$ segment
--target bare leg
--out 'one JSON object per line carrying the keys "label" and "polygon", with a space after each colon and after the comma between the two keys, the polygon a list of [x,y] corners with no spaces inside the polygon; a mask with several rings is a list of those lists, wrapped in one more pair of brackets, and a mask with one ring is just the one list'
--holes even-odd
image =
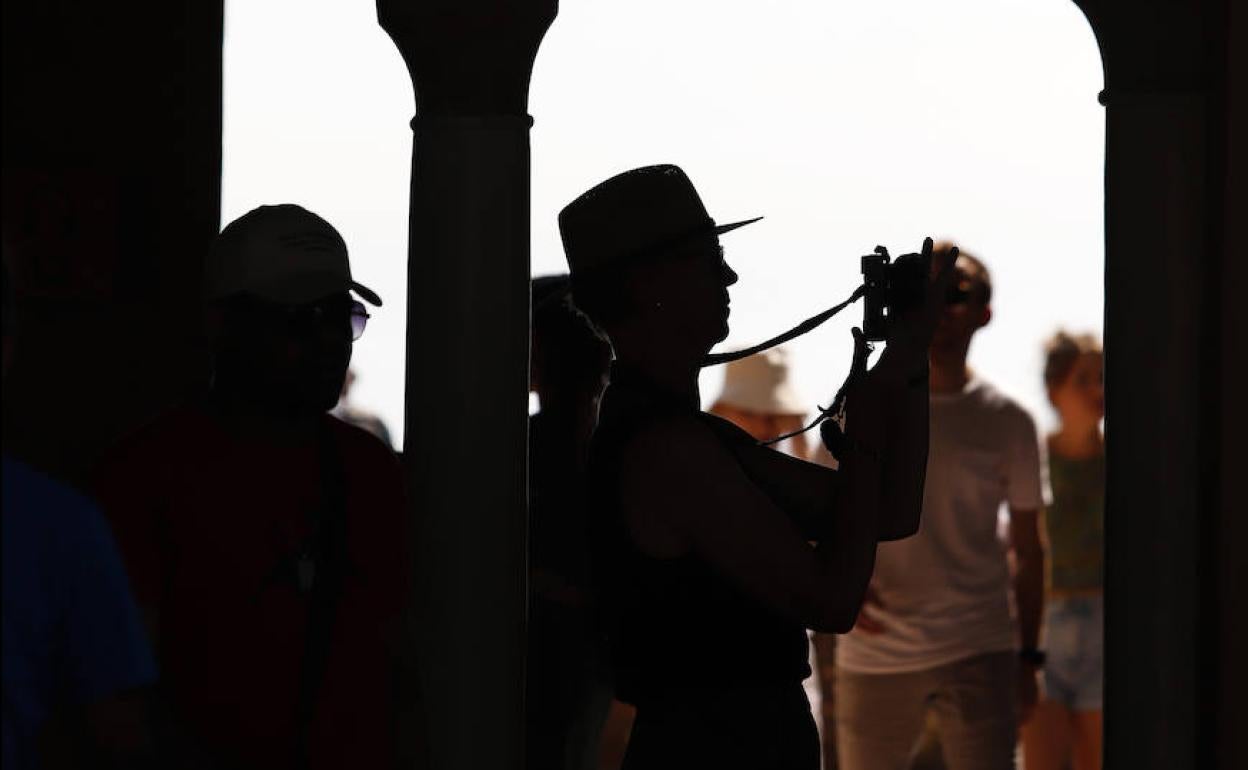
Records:
{"label": "bare leg", "polygon": [[1073,751],[1073,770],[1100,770],[1102,762],[1102,710],[1074,712],[1072,722],[1074,730]]}
{"label": "bare leg", "polygon": [[1065,770],[1070,755],[1072,740],[1072,712],[1058,702],[1043,699],[1038,702],[1031,718],[1022,726],[1022,739],[1025,770]]}
{"label": "bare leg", "polygon": [[599,766],[605,770],[618,770],[622,764],[636,711],[634,706],[613,699],[603,731],[599,746]]}

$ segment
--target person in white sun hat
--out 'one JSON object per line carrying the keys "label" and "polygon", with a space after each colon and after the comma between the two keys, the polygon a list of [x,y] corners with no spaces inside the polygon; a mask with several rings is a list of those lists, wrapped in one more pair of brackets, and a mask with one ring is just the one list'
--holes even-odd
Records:
{"label": "person in white sun hat", "polygon": [[[803,426],[805,417],[810,410],[790,380],[789,352],[784,348],[774,348],[729,363],[725,366],[723,388],[708,412],[733,422],[761,441],[767,441],[798,430]],[[783,448],[792,455],[806,460],[809,452],[805,433],[786,440]]]}

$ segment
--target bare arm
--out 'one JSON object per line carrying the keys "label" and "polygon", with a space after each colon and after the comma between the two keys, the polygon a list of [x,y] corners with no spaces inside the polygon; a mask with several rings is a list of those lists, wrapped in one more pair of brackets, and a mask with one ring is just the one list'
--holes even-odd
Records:
{"label": "bare arm", "polygon": [[923,498],[929,445],[929,392],[927,380],[923,378],[907,385],[894,396],[895,409],[888,416],[888,434],[883,467],[883,494],[879,537],[880,541],[891,541],[909,537],[918,531]]}
{"label": "bare arm", "polygon": [[[1020,628],[1021,644],[1024,649],[1033,649],[1037,647],[1044,601],[1044,550],[1039,531],[1038,514],[1036,510],[1017,509],[1010,506],[1010,540],[1016,563],[1014,589]],[[1019,667],[1018,689],[1020,706],[1020,723],[1025,723],[1030,719],[1039,696],[1038,668],[1025,663]]]}
{"label": "bare arm", "polygon": [[957,248],[934,253],[931,238],[924,240],[922,256],[932,277],[923,303],[895,319],[891,326],[886,348],[871,373],[892,408],[888,422],[888,442],[885,449],[884,478],[885,488],[880,521],[880,540],[895,540],[911,536],[918,531],[924,490],[929,442],[929,418],[928,351],[934,329],[945,306],[947,292],[954,275],[953,267],[957,256]]}
{"label": "bare arm", "polygon": [[[881,488],[877,526],[880,541],[896,540],[913,535],[919,529],[929,444],[929,392],[927,378],[927,352],[933,330],[943,308],[957,253],[956,249],[934,254],[931,238],[924,241],[923,256],[932,277],[923,303],[895,320],[885,350],[874,368],[857,382],[846,403],[848,430],[871,445],[882,447]],[[839,523],[829,520],[823,477],[807,470],[809,466],[799,463],[782,463],[759,452],[734,450],[747,475],[769,494],[812,539],[819,539]],[[859,338],[855,367],[865,367],[866,353]]]}
{"label": "bare arm", "polygon": [[[874,373],[867,375],[857,393],[868,387],[878,392],[869,401],[859,394],[847,404],[850,430],[856,423],[884,427],[875,429],[864,438],[869,444],[882,447],[882,496],[879,524],[879,541],[897,540],[913,535],[918,529],[924,487],[929,440],[929,394],[926,379],[919,377],[901,387]],[[822,465],[797,459],[758,444],[743,430],[720,418],[709,416],[708,423],[725,442],[747,476],[789,516],[808,540],[821,541],[836,525],[830,504],[839,474]]]}
{"label": "bare arm", "polygon": [[1038,639],[1044,602],[1044,562],[1045,556],[1040,536],[1038,510],[1020,510],[1011,507],[1009,528],[1011,547],[1014,552],[1017,570],[1014,579],[1014,591],[1018,610],[1022,647],[1035,648],[1038,644]]}
{"label": "bare arm", "polygon": [[708,414],[707,423],[723,441],[747,477],[763,491],[793,522],[806,540],[814,542],[822,540],[829,533],[833,520],[833,500],[838,479],[837,471],[802,460],[766,446],[761,446],[745,431],[724,419]]}
{"label": "bare arm", "polygon": [[[643,550],[656,548],[693,551],[746,592],[784,615],[816,630],[845,632],[852,626],[874,565],[880,485],[879,462],[864,453],[852,452],[844,463],[837,499],[824,499],[824,515],[835,514],[835,534],[812,547],[795,524],[746,473],[705,424],[691,417],[654,426],[642,432],[625,451],[621,459],[621,504],[633,538]],[[870,434],[872,425],[862,418],[858,430]]]}
{"label": "bare arm", "polygon": [[[838,482],[838,473],[821,464],[791,457],[758,444],[748,433],[717,417],[708,417],[707,422],[742,468],[743,472],[795,523],[807,540],[817,542],[838,534],[844,537],[843,524],[837,520],[846,508],[832,503]],[[852,396],[846,405],[846,425],[851,443],[857,450],[890,445],[891,422],[913,418],[910,414],[893,417],[887,403],[893,399],[878,397],[879,390],[890,387],[887,379],[865,371],[870,348],[860,333],[855,329],[855,350],[853,363],[846,384],[846,397]],[[908,458],[891,458],[885,453],[874,451],[871,455],[887,464]],[[925,426],[912,426],[912,430],[924,430]],[[897,468],[891,474],[900,475]]]}

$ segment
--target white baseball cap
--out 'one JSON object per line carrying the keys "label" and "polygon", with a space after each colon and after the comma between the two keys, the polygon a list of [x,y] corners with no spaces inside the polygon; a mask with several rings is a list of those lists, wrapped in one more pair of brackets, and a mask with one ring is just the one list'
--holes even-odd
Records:
{"label": "white baseball cap", "polygon": [[339,232],[320,216],[294,204],[263,205],[241,216],[226,226],[213,242],[205,266],[205,293],[210,301],[242,293],[285,304],[304,304],[350,289],[371,305],[381,306],[379,295],[352,279],[346,244]]}

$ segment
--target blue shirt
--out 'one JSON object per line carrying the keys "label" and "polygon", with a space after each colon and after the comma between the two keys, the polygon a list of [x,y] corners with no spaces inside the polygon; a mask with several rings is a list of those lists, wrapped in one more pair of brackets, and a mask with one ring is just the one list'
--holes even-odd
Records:
{"label": "blue shirt", "polygon": [[2,555],[3,584],[2,631],[3,682],[2,759],[5,770],[22,770],[39,766],[34,747],[35,738],[52,710],[61,705],[87,704],[155,681],[156,670],[142,623],[108,526],[92,502],[24,465],[6,458],[3,462]]}

